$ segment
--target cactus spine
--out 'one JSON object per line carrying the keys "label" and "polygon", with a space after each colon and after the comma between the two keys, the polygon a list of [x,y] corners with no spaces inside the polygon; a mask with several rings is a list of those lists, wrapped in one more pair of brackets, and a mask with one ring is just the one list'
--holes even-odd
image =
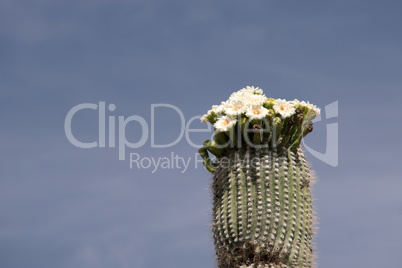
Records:
{"label": "cactus spine", "polygon": [[213,231],[219,267],[238,267],[245,265],[252,267],[262,265],[261,267],[312,267],[313,257],[312,251],[313,222],[313,214],[311,203],[310,184],[311,180],[303,153],[300,148],[294,151],[270,149],[258,149],[247,147],[242,149],[231,151],[224,163],[218,164],[213,177]]}
{"label": "cactus spine", "polygon": [[[312,130],[312,119],[320,110],[309,103],[267,99],[258,88],[248,87],[233,94],[227,103],[222,104],[230,108],[230,101],[239,103],[237,98],[240,91],[243,103],[247,103],[247,99],[261,96],[260,108],[253,105],[245,105],[241,113],[230,115],[231,110],[224,107],[216,107],[202,119],[215,125],[214,142],[206,141],[200,153],[208,170],[213,173],[212,189],[213,193],[213,235],[219,268],[245,267],[264,268],[306,268],[315,267],[312,241],[315,222],[310,188],[312,180],[310,169],[300,145],[301,138]],[[208,152],[217,157],[215,162],[210,161]],[[278,104],[282,106],[291,110],[283,111],[277,108]],[[254,116],[261,107],[260,116]],[[226,124],[222,124],[221,120],[227,120]],[[222,112],[222,118],[217,114]]]}

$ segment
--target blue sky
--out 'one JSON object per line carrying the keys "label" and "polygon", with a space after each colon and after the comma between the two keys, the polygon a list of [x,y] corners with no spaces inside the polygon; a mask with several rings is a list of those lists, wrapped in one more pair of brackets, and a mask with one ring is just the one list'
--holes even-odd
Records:
{"label": "blue sky", "polygon": [[[372,267],[401,268],[402,207],[400,153],[401,120],[397,109],[401,101],[402,42],[400,33],[402,4],[397,1],[128,1],[13,1],[3,0],[0,6],[0,267],[11,268],[40,267],[80,268],[101,267],[143,268],[156,267],[215,267],[210,222],[211,212],[210,175],[205,169],[192,166],[183,173],[177,169],[158,170],[154,173],[147,169],[130,169],[128,160],[119,161],[117,148],[78,149],[67,140],[64,130],[64,120],[69,110],[78,104],[103,102],[116,104],[116,110],[106,116],[140,116],[150,123],[151,104],[164,103],[175,105],[184,113],[186,122],[192,117],[206,112],[211,106],[227,99],[230,93],[248,85],[259,86],[268,97],[308,100],[322,108],[335,101],[339,101],[339,117],[317,122],[314,130],[306,139],[306,145],[325,153],[327,123],[339,123],[339,166],[333,167],[306,153],[319,179],[314,189],[316,210],[321,224],[316,240],[319,267],[331,268]],[[180,131],[180,120],[174,111],[162,108],[155,118],[155,140],[160,143],[173,141]],[[184,139],[171,148],[152,149],[149,138],[144,146],[126,151],[146,157],[166,157],[173,153],[182,157],[194,157],[197,150]],[[96,111],[85,110],[76,116],[72,125],[74,134],[82,141],[89,142],[98,139]],[[137,123],[126,128],[127,140],[136,141],[141,133]],[[203,133],[191,136],[194,143],[201,143],[211,135]]]}

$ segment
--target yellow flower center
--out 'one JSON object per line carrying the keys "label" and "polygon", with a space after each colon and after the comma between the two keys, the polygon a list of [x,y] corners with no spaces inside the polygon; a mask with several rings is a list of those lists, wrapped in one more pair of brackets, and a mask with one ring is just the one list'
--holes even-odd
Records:
{"label": "yellow flower center", "polygon": [[280,110],[283,111],[287,111],[288,110],[288,106],[285,104],[281,104],[279,107]]}
{"label": "yellow flower center", "polygon": [[226,119],[222,121],[222,125],[225,126],[227,126],[230,122],[230,121]]}
{"label": "yellow flower center", "polygon": [[233,111],[236,111],[242,108],[242,106],[241,105],[237,105],[233,107]]}

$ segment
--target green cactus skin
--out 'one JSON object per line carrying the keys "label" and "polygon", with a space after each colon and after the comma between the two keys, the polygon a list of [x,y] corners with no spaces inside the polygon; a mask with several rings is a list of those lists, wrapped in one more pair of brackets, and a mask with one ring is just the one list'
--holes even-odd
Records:
{"label": "green cactus skin", "polygon": [[212,187],[213,191],[213,233],[219,268],[252,268],[304,268],[315,267],[312,240],[315,222],[310,188],[313,179],[307,162],[301,148],[291,149],[284,147],[257,148],[248,146],[240,148],[234,148],[221,157],[218,157],[214,172]]}
{"label": "green cactus skin", "polygon": [[[215,131],[213,141],[207,140],[199,150],[204,166],[213,174],[213,223],[212,227],[219,268],[315,268],[312,240],[316,223],[312,207],[311,188],[313,177],[300,145],[303,138],[313,130],[313,119],[320,114],[320,109],[308,102],[295,100],[290,102],[279,99],[266,98],[261,89],[252,87],[247,87],[232,94],[227,102],[222,102],[221,106],[215,106],[201,117],[201,121],[212,123]],[[250,106],[240,113],[233,114],[234,104],[238,109],[252,104],[254,100],[265,101],[259,107]],[[210,159],[209,154],[216,156],[216,162]]]}

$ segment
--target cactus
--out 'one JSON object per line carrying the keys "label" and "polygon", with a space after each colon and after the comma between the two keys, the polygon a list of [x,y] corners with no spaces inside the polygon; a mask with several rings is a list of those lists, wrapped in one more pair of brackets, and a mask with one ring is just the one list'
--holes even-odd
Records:
{"label": "cactus", "polygon": [[[312,119],[321,112],[317,107],[307,102],[267,99],[260,88],[248,87],[232,94],[228,101],[212,108],[200,121],[212,123],[215,129],[213,141],[207,140],[199,151],[204,160],[204,165],[213,175],[212,191],[213,195],[213,222],[212,226],[218,265],[219,268],[245,267],[288,268],[315,267],[312,240],[316,223],[312,206],[311,189],[313,177],[300,145],[301,139],[312,130]],[[215,155],[215,162],[210,159],[209,154]]]}

